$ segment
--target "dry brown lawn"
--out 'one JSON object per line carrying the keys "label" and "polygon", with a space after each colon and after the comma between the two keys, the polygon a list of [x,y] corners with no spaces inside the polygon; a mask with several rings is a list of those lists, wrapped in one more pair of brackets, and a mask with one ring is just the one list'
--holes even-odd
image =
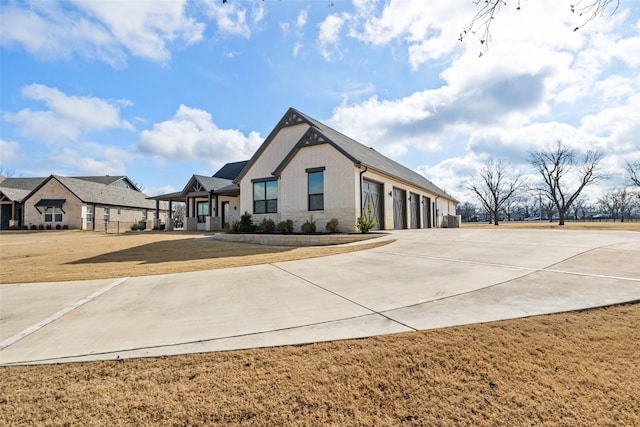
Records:
{"label": "dry brown lawn", "polygon": [[640,426],[640,303],[584,311],[364,339],[308,345],[133,360],[0,368],[0,425],[36,425],[217,425],[386,426],[390,425],[463,426]]}
{"label": "dry brown lawn", "polygon": [[390,243],[390,241],[376,241],[350,246],[305,247],[293,248],[216,241],[201,233],[138,232],[118,235],[84,231],[51,231],[31,233],[10,233],[0,234],[0,283],[21,283],[95,279],[152,275],[243,266],[293,260],[344,253],[375,247]]}
{"label": "dry brown lawn", "polygon": [[[484,426],[506,425],[529,426],[640,426],[640,303],[591,310],[355,340],[295,346],[144,359],[0,368],[0,425],[252,425],[332,425],[385,426],[389,425]],[[86,241],[97,252],[73,254],[77,244],[65,243],[64,234],[43,234],[24,244],[39,255],[17,257],[16,244],[7,245],[6,235],[0,238],[3,282],[7,260],[24,263],[23,269],[36,268],[31,262],[59,254],[45,249],[44,238],[59,239],[52,247],[64,246],[68,254],[58,265],[92,271],[103,263],[120,272],[117,267],[162,269],[165,263],[190,263],[188,259],[168,260],[169,246],[180,243],[182,249],[221,243],[194,240],[178,234],[164,233],[160,243],[152,233],[145,234],[147,250],[109,246],[128,239],[88,235]],[[242,258],[290,256],[298,249],[268,248],[242,244],[245,250],[218,258],[221,263],[235,262]],[[165,256],[150,257],[149,248],[164,248]],[[122,255],[140,254],[133,261]],[[254,256],[251,250],[265,251]],[[202,258],[192,262],[209,262]]]}

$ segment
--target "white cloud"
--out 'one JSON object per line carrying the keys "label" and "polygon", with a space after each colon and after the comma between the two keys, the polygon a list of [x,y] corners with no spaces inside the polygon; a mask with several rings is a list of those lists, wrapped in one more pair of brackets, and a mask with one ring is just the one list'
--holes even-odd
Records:
{"label": "white cloud", "polygon": [[89,143],[81,146],[72,148],[68,147],[59,152],[52,154],[49,163],[55,165],[59,169],[61,174],[71,176],[94,175],[126,175],[126,162],[132,160],[132,156],[130,152],[115,147]]}
{"label": "white cloud", "polygon": [[81,133],[87,131],[101,131],[109,129],[124,129],[133,130],[133,126],[125,120],[121,119],[118,104],[123,105],[123,101],[110,102],[96,97],[86,96],[69,96],[57,89],[40,84],[31,84],[23,88],[22,93],[23,97],[36,101],[43,101],[49,109],[37,111],[26,108],[16,113],[5,113],[3,118],[8,122],[17,124],[21,129],[21,133],[26,136],[40,138],[45,142],[73,141],[78,139]]}
{"label": "white cloud", "polygon": [[297,18],[296,23],[296,25],[298,29],[302,29],[306,24],[308,17],[308,8],[300,11]]}
{"label": "white cloud", "polygon": [[13,141],[8,141],[0,138],[0,165],[6,163],[17,162],[21,160],[23,156],[21,150],[20,143]]}
{"label": "white cloud", "polygon": [[340,48],[340,32],[346,20],[349,19],[349,15],[345,14],[340,15],[336,14],[330,14],[324,21],[319,24],[319,32],[318,41],[321,53],[325,60],[331,61],[337,58],[342,58],[343,54],[342,50]]}
{"label": "white cloud", "polygon": [[172,119],[154,125],[152,130],[141,131],[138,147],[140,152],[168,160],[197,161],[208,160],[210,164],[218,166],[226,162],[242,160],[250,158],[263,140],[257,132],[252,132],[247,136],[238,130],[230,129],[220,129],[212,120],[211,114],[206,111],[181,105]]}
{"label": "white cloud", "polygon": [[19,3],[11,3],[3,6],[0,10],[0,19],[3,23],[1,34],[1,42],[3,46],[20,46],[36,57],[52,60],[61,58],[67,59],[76,54],[91,59],[97,59],[116,67],[126,66],[127,55],[131,55],[159,62],[167,62],[171,56],[168,45],[180,40],[187,44],[195,43],[201,40],[204,24],[198,23],[184,14],[185,0],[149,2],[100,2],[84,0],[76,0],[72,2],[33,2],[26,6]]}
{"label": "white cloud", "polygon": [[215,21],[218,31],[224,35],[239,36],[249,39],[252,34],[252,27],[256,27],[264,21],[265,13],[263,2],[252,2],[251,10],[237,2],[231,2],[224,4],[218,0],[205,0],[203,3],[205,7],[205,11],[208,16]]}

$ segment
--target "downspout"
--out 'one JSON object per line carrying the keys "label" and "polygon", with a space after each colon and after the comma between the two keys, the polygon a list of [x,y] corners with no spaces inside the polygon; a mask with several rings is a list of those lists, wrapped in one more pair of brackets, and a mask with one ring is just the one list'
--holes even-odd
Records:
{"label": "downspout", "polygon": [[439,212],[439,210],[437,202],[440,197],[439,195],[436,195],[435,202],[434,200],[435,214],[435,228],[440,228],[438,212]]}
{"label": "downspout", "polygon": [[[363,185],[363,174],[367,172],[368,168],[366,165],[364,170],[360,172],[359,177],[360,175],[360,202],[361,200],[360,207],[360,211],[361,215],[364,215],[364,209],[362,197]],[[357,167],[360,168],[362,164],[358,164]]]}

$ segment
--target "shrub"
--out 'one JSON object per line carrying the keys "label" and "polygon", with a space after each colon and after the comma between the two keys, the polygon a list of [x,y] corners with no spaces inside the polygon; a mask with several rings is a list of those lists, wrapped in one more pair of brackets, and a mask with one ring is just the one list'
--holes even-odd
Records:
{"label": "shrub", "polygon": [[259,233],[274,233],[276,228],[276,226],[273,220],[269,218],[266,218],[262,220],[262,221],[257,227],[256,231]]}
{"label": "shrub", "polygon": [[336,218],[332,218],[325,226],[326,231],[330,232],[331,233],[338,233],[339,231],[339,220]]}
{"label": "shrub", "polygon": [[245,211],[245,212],[241,217],[239,224],[239,232],[244,233],[250,233],[255,232],[256,228],[256,225],[254,224],[250,214],[249,213]]}
{"label": "shrub", "polygon": [[291,219],[287,219],[282,221],[277,224],[276,229],[277,232],[283,234],[289,234],[293,232],[293,222]]}
{"label": "shrub", "polygon": [[139,227],[137,223],[133,223],[135,224],[132,224],[130,228],[132,231],[136,231],[139,230]]}
{"label": "shrub", "polygon": [[62,227],[63,230],[67,230],[69,229],[69,225],[68,224],[64,224]]}
{"label": "shrub", "polygon": [[52,228],[51,224],[46,224],[46,230],[51,230]]}
{"label": "shrub", "polygon": [[312,216],[302,224],[301,229],[302,232],[308,234],[315,233],[316,231],[316,222],[313,218],[313,216]]}
{"label": "shrub", "polygon": [[38,228],[39,227],[34,224],[31,225],[31,230],[37,230]]}
{"label": "shrub", "polygon": [[57,229],[55,230],[61,230],[62,228],[63,227],[59,224],[56,224],[55,228]]}
{"label": "shrub", "polygon": [[22,230],[27,230],[30,228],[26,225],[23,225],[22,228]]}
{"label": "shrub", "polygon": [[357,218],[357,222],[356,225],[359,231],[364,234],[368,233],[371,229],[377,225],[377,223],[374,218],[372,212],[371,205],[367,203],[367,208],[365,212]]}
{"label": "shrub", "polygon": [[240,222],[236,221],[234,221],[231,225],[229,231],[227,232],[232,233],[240,233]]}

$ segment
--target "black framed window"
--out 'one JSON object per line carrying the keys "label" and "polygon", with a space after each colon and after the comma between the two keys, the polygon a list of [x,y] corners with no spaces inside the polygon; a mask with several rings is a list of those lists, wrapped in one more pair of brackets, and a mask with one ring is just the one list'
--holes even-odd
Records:
{"label": "black framed window", "polygon": [[53,218],[53,208],[51,207],[46,207],[45,210],[45,222],[52,222]]}
{"label": "black framed window", "polygon": [[324,168],[307,169],[308,179],[308,205],[310,211],[324,210]]}
{"label": "black framed window", "polygon": [[271,180],[253,181],[253,206],[254,214],[277,213],[278,182],[275,180]]}

